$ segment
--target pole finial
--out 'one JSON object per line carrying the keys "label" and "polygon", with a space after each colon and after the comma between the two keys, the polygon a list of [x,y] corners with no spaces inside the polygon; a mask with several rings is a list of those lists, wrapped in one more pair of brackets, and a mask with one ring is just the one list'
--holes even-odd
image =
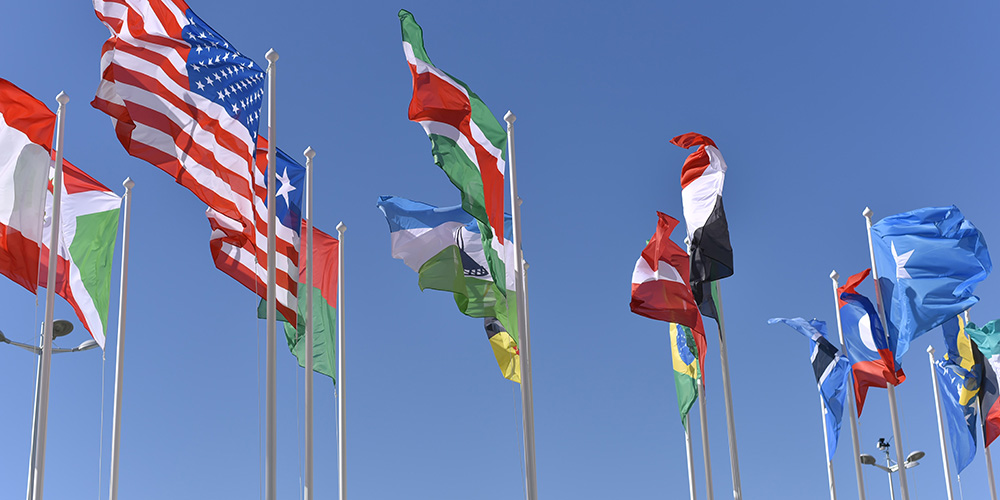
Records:
{"label": "pole finial", "polygon": [[868,207],[866,207],[863,212],[862,215],[867,218],[871,218],[874,214],[872,210]]}
{"label": "pole finial", "polygon": [[345,233],[347,228],[347,227],[341,220],[336,227],[337,231],[341,234]]}
{"label": "pole finial", "polygon": [[270,49],[269,49],[265,55],[265,58],[272,64],[278,60],[279,56],[277,52],[272,48]]}
{"label": "pole finial", "polygon": [[832,280],[837,281],[839,278],[839,274],[836,270],[832,270],[829,276]]}
{"label": "pole finial", "polygon": [[509,124],[513,124],[516,119],[516,117],[512,112],[508,110],[506,114],[504,116],[504,120]]}
{"label": "pole finial", "polygon": [[124,188],[125,187],[126,191],[131,191],[135,184],[135,182],[129,177],[128,176],[122,184]]}
{"label": "pole finial", "polygon": [[62,90],[56,97],[57,102],[58,102],[62,105],[64,105],[68,103],[70,99],[68,95],[64,92]]}
{"label": "pole finial", "polygon": [[307,147],[303,154],[308,158],[311,159],[315,157],[317,153],[316,152],[310,145],[309,147]]}
{"label": "pole finial", "polygon": [[929,345],[927,348],[927,352],[933,355],[935,351],[934,347]]}

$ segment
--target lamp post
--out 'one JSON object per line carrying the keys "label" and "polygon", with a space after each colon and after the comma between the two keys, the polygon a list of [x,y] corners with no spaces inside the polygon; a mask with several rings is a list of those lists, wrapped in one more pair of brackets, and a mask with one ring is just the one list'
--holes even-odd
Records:
{"label": "lamp post", "polygon": [[[869,465],[876,467],[887,472],[889,479],[890,497],[895,500],[895,496],[892,478],[892,473],[900,471],[900,464],[894,463],[890,457],[889,451],[890,444],[883,438],[879,438],[877,445],[880,451],[885,453],[886,462],[885,466],[878,464],[874,456],[867,454],[861,454],[859,458],[862,464]],[[924,451],[912,451],[905,459],[902,465],[904,470],[919,465],[918,460],[925,456]]]}
{"label": "lamp post", "polygon": [[[5,343],[31,352],[39,357],[39,364],[36,370],[36,386],[32,420],[33,424],[30,456],[29,461],[29,472],[27,496],[27,500],[33,500],[34,473],[35,469],[34,465],[37,451],[37,440],[38,436],[37,417],[39,406],[41,379],[41,361],[42,347],[14,341],[8,338],[0,330],[0,343]],[[73,323],[63,320],[56,320],[53,324],[53,339],[67,335],[73,331]],[[51,348],[52,353],[59,353],[83,351],[98,347],[97,342],[91,338],[72,348]]]}

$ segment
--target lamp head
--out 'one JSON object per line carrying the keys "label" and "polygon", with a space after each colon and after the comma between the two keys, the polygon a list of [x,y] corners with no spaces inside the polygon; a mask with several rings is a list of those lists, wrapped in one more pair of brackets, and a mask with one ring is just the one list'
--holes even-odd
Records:
{"label": "lamp head", "polygon": [[869,454],[861,454],[859,457],[861,463],[867,465],[874,465],[876,462],[876,458]]}
{"label": "lamp head", "polygon": [[53,333],[52,331],[53,338],[61,337],[67,335],[73,331],[74,327],[72,323],[68,321],[64,320],[55,320],[53,324]]}
{"label": "lamp head", "polygon": [[921,451],[913,451],[906,457],[905,462],[909,463],[917,461],[925,456],[925,452]]}

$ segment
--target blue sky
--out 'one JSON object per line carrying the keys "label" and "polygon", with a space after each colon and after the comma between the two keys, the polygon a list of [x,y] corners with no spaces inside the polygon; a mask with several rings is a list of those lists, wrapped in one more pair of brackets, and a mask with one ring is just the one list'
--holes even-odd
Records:
{"label": "blue sky", "polygon": [[[291,155],[316,148],[317,226],[333,234],[338,221],[346,222],[348,446],[348,489],[352,498],[522,498],[518,389],[500,376],[479,320],[461,316],[448,293],[418,291],[416,274],[390,255],[388,228],[375,203],[378,195],[398,195],[437,205],[458,204],[458,193],[432,161],[425,132],[405,117],[411,89],[395,12],[408,8],[425,30],[426,49],[436,65],[467,82],[500,118],[510,108],[515,114],[524,247],[529,273],[539,494],[543,498],[683,498],[687,487],[683,432],[678,420],[665,325],[633,314],[628,310],[630,273],[660,210],[681,219],[679,170],[688,152],[667,143],[670,137],[693,130],[714,138],[730,167],[724,195],[735,257],[735,275],[722,283],[744,498],[825,498],[827,489],[821,423],[805,338],[787,328],[765,324],[774,315],[834,320],[829,271],[848,276],[869,266],[862,209],[870,205],[878,218],[919,207],[955,204],[990,238],[1000,234],[994,199],[1000,109],[996,4],[956,7],[935,2],[818,4],[802,3],[581,2],[568,6],[550,2],[195,2],[198,15],[259,64],[271,46],[279,52],[279,146]],[[106,116],[88,106],[98,83],[100,48],[108,33],[87,2],[10,2],[0,23],[0,41],[6,45],[1,75],[54,107],[59,90],[69,93],[65,157],[116,191],[127,175],[137,181],[134,189],[120,494],[148,499],[256,497],[261,489],[264,324],[254,318],[258,298],[212,266],[204,206],[163,172],[124,153]],[[115,343],[111,332],[105,363],[98,351],[54,356],[52,373],[45,489],[48,498],[107,496]],[[897,391],[906,449],[928,454],[910,474],[913,498],[943,498],[944,483],[925,346],[944,346],[937,330],[915,341],[902,363],[908,379]],[[14,499],[25,491],[36,359],[22,350],[1,346],[0,492]],[[302,371],[282,345],[278,356],[279,498],[296,498],[300,482]],[[727,498],[731,487],[717,338],[710,326],[707,365],[709,427],[716,497]],[[336,496],[335,389],[320,375],[316,387],[316,498]],[[44,303],[9,281],[0,285],[0,330],[15,340],[34,342]],[[891,435],[885,391],[871,391],[860,425],[862,452],[876,454],[875,441]],[[1000,318],[1000,284],[992,277],[979,286],[973,321]],[[834,463],[841,498],[856,494],[847,425]],[[986,498],[987,479],[981,450],[960,481],[965,498]],[[885,495],[885,474],[868,466],[865,477],[869,499]],[[76,345],[87,337],[80,324],[62,346]],[[59,298],[55,316],[75,319],[69,307]],[[700,449],[696,446],[699,494],[704,499]]]}

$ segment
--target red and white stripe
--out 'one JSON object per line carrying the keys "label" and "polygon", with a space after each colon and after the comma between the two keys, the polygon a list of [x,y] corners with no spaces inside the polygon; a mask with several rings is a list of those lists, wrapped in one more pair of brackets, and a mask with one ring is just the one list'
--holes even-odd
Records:
{"label": "red and white stripe", "polygon": [[250,175],[254,143],[249,131],[220,105],[190,90],[186,64],[191,45],[182,38],[182,30],[189,22],[185,14],[189,7],[181,0],[93,0],[94,8],[98,18],[110,29],[111,36],[102,47],[101,70],[102,79],[92,105],[112,117],[118,139],[129,153],[164,170],[214,210],[238,223],[247,237],[252,237],[254,219]]}
{"label": "red and white stripe", "polygon": [[[253,240],[244,237],[239,224],[230,218],[210,208],[206,211],[212,230],[210,248],[216,267],[235,279],[262,298],[266,299],[267,284],[267,242],[266,205],[267,189],[265,181],[268,163],[267,156],[268,144],[264,136],[259,136],[256,165],[254,172],[254,209],[256,236]],[[294,231],[278,222],[275,229],[276,237],[276,299],[278,312],[292,324],[297,324],[297,314],[298,267],[300,236]]]}
{"label": "red and white stripe", "polygon": [[713,212],[723,189],[727,166],[721,153],[712,139],[697,133],[691,132],[674,138],[669,142],[686,149],[696,145],[700,147],[688,156],[682,168],[681,179],[683,208],[687,229],[687,241],[693,241],[695,231],[704,226]]}

